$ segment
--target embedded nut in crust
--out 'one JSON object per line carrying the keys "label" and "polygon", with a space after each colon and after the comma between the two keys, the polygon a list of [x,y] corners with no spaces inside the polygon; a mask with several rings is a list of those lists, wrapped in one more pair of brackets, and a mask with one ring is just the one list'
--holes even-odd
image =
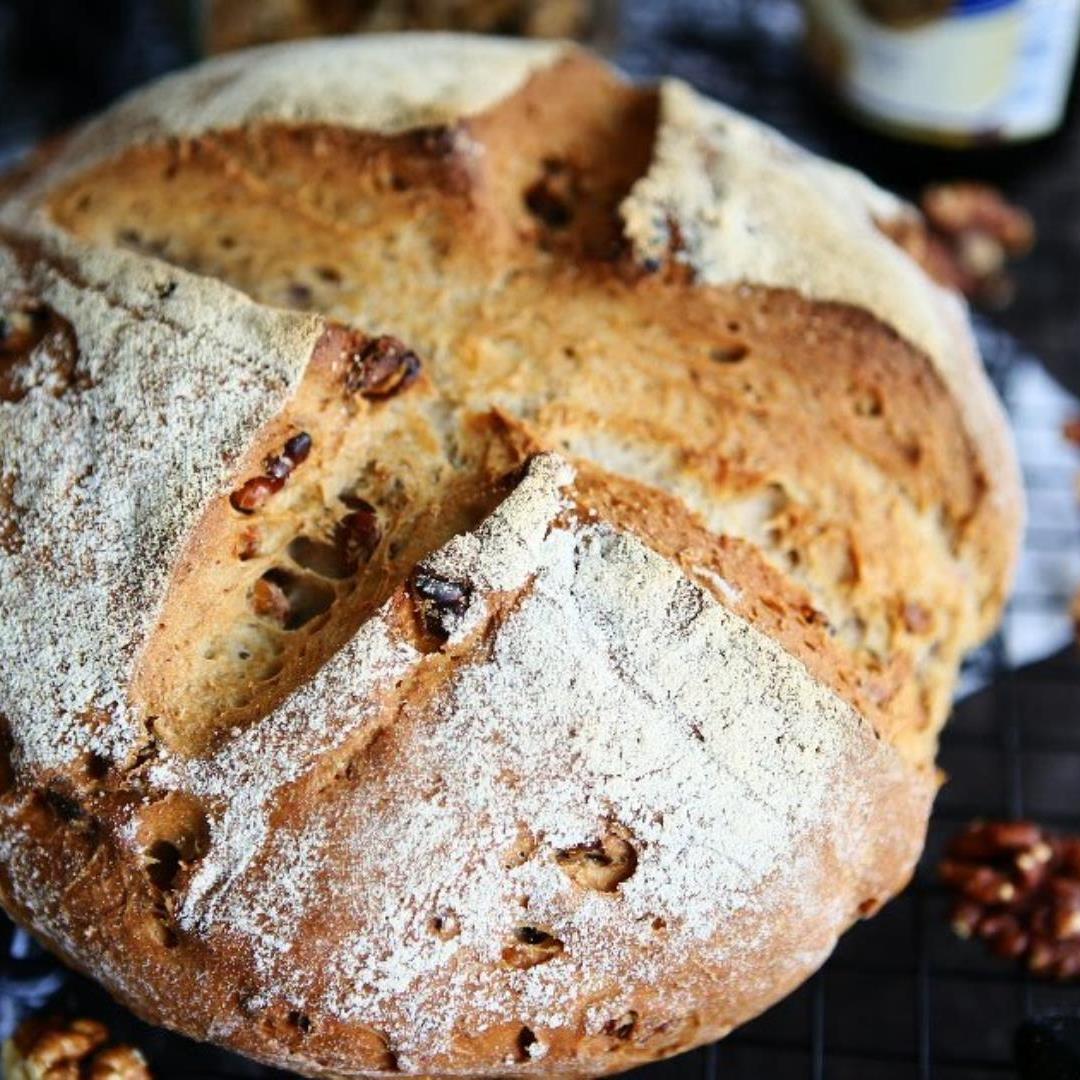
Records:
{"label": "embedded nut in crust", "polygon": [[453,625],[467,610],[471,591],[468,585],[450,580],[439,575],[424,571],[417,571],[411,576],[410,585],[413,596],[428,632],[442,639],[449,637]]}
{"label": "embedded nut in crust", "polygon": [[354,508],[338,522],[335,532],[335,539],[347,564],[355,569],[369,560],[378,546],[382,537],[382,531],[376,509],[369,503],[362,499],[353,497],[348,504]]}
{"label": "embedded nut in crust", "polygon": [[632,876],[637,866],[637,854],[633,846],[623,837],[610,833],[591,843],[557,851],[555,858],[560,867],[578,886],[598,892],[613,892],[625,881]]}
{"label": "embedded nut in crust", "polygon": [[548,932],[537,927],[526,925],[517,928],[512,932],[510,940],[502,951],[503,962],[509,966],[524,970],[549,962],[564,952],[564,943]]}
{"label": "embedded nut in crust", "polygon": [[419,357],[400,340],[389,336],[381,336],[368,342],[350,357],[351,366],[346,379],[346,389],[369,399],[382,399],[390,397],[405,389],[419,376],[422,364]]}
{"label": "embedded nut in crust", "polygon": [[245,514],[252,514],[260,508],[275,494],[280,491],[284,483],[283,478],[267,476],[257,476],[245,482],[243,486],[230,495],[230,502],[234,509]]}

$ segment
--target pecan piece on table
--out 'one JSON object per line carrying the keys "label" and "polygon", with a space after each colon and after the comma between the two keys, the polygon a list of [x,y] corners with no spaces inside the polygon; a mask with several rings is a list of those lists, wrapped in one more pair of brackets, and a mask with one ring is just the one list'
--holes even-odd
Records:
{"label": "pecan piece on table", "polygon": [[951,839],[939,868],[941,879],[955,894],[950,923],[959,937],[980,937],[996,955],[1023,962],[1035,974],[1058,979],[1072,979],[1080,976],[1080,837],[1051,836],[1034,823],[1023,821],[974,822]]}
{"label": "pecan piece on table", "polygon": [[884,233],[919,264],[932,278],[987,307],[1002,308],[1010,303],[1015,292],[1014,283],[1007,271],[1009,262],[1026,254],[1035,243],[1034,221],[1026,211],[1008,202],[999,190],[989,185],[970,181],[956,181],[931,185],[925,189],[918,203],[923,217],[908,213],[877,223]]}
{"label": "pecan piece on table", "polygon": [[933,184],[922,193],[920,206],[934,235],[952,263],[955,285],[967,295],[989,307],[1004,307],[1011,301],[1014,290],[1013,282],[1007,273],[1008,262],[1029,252],[1035,241],[1035,230],[1031,216],[1023,209],[1010,203],[998,189],[986,184],[968,181]]}
{"label": "pecan piece on table", "polygon": [[107,1046],[110,1032],[102,1023],[88,1019],[73,1020],[30,1018],[3,1047],[3,1076],[8,1080],[68,1080],[77,1076],[93,1080],[152,1080],[152,1075],[145,1060],[137,1050],[127,1046]]}

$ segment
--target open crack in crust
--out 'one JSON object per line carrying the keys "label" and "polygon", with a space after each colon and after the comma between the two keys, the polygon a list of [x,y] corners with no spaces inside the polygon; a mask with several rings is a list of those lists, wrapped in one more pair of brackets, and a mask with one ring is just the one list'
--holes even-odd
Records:
{"label": "open crack in crust", "polygon": [[[312,46],[222,61],[129,103],[70,145],[1,210],[5,329],[0,500],[6,676],[0,682],[1,892],[10,911],[148,1017],[307,1073],[599,1074],[695,1045],[756,1014],[815,968],[843,928],[901,888],[918,853],[934,783],[932,755],[960,658],[994,622],[1006,588],[1019,527],[1012,457],[953,303],[875,229],[898,205],[679,88],[633,89],[581,53],[437,38]],[[876,277],[873,297],[807,259],[827,245]],[[807,227],[764,209],[778,169],[806,204]],[[372,75],[406,55],[431,69],[387,95]],[[495,71],[487,88],[469,70],[485,62]]]}

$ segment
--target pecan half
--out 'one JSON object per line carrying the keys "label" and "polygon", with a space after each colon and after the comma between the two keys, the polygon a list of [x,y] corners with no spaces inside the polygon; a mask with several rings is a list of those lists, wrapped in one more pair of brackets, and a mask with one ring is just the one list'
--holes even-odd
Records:
{"label": "pecan half", "polygon": [[366,342],[361,349],[349,355],[349,368],[346,378],[346,388],[351,393],[358,393],[366,399],[384,399],[396,394],[411,384],[420,374],[422,364],[417,354],[398,339],[390,336],[381,336]]}
{"label": "pecan half", "polygon": [[949,237],[977,234],[989,238],[999,245],[1004,254],[1018,257],[1031,249],[1035,235],[1033,221],[1026,211],[1008,202],[999,189],[987,184],[969,181],[933,184],[922,193],[921,208],[932,227]]}
{"label": "pecan half", "polygon": [[960,938],[979,937],[999,956],[1023,961],[1033,973],[1066,980],[1080,976],[1080,838],[1050,836],[1034,823],[1026,821],[975,822],[953,838],[939,867],[942,880],[957,894],[951,915],[951,925]]}
{"label": "pecan half", "polygon": [[266,503],[270,497],[280,491],[295,469],[307,459],[312,447],[312,440],[308,432],[300,432],[286,441],[281,452],[266,458],[264,462],[264,474],[251,478],[230,495],[230,502],[234,509],[245,514],[253,513]]}
{"label": "pecan half", "polygon": [[920,202],[923,219],[910,215],[879,223],[881,230],[938,281],[987,306],[1003,307],[1013,298],[1014,284],[1007,272],[1008,262],[1027,253],[1035,242],[1034,223],[1027,212],[1007,201],[1000,191],[989,185],[967,181],[931,185],[923,192]]}
{"label": "pecan half", "polygon": [[502,959],[508,966],[525,970],[550,961],[563,953],[564,943],[545,930],[532,926],[521,926],[515,928],[508,943],[502,951]]}
{"label": "pecan half", "polygon": [[374,506],[362,499],[352,496],[349,505],[354,508],[338,522],[335,532],[335,540],[347,563],[355,568],[368,562],[382,538],[382,531],[377,512]]}
{"label": "pecan half", "polygon": [[423,570],[416,570],[409,583],[411,593],[428,632],[444,640],[449,637],[453,625],[467,610],[471,594],[469,586]]}
{"label": "pecan half", "polygon": [[637,866],[637,854],[634,848],[624,837],[610,833],[594,842],[558,851],[555,856],[557,864],[575,883],[584,888],[602,892],[613,892],[625,881],[632,876]]}
{"label": "pecan half", "polygon": [[257,476],[247,481],[238,489],[230,495],[230,503],[235,510],[245,514],[253,513],[267,502],[271,496],[279,491],[284,484],[284,479],[267,476]]}
{"label": "pecan half", "polygon": [[251,606],[254,613],[283,627],[289,619],[291,608],[289,600],[280,583],[272,577],[262,576],[254,584],[251,596]]}

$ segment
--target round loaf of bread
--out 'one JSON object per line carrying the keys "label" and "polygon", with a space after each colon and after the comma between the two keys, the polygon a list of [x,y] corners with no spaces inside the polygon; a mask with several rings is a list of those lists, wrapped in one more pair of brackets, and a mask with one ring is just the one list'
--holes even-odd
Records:
{"label": "round loaf of bread", "polygon": [[605,1074],[715,1039],[786,994],[822,962],[843,930],[904,887],[917,860],[937,779],[932,757],[962,656],[995,626],[1013,568],[1022,513],[1017,467],[1000,408],[980,367],[962,302],[918,266],[922,224],[909,206],[674,81],[638,88],[574,47],[443,35],[314,42],[233,55],[156,83],[50,149],[7,184],[0,216],[0,895],[11,916],[144,1017],[309,1076]]}

